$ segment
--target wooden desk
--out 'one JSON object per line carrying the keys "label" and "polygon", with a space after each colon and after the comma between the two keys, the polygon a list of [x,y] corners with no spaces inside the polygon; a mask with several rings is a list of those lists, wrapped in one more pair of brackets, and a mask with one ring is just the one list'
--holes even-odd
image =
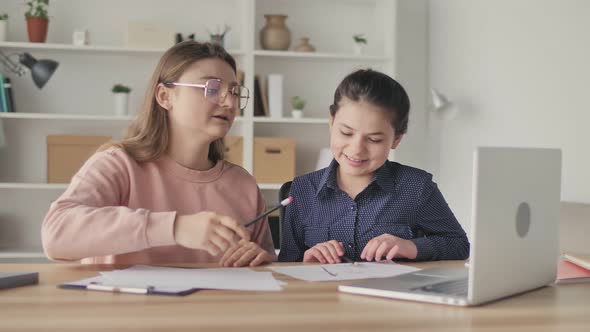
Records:
{"label": "wooden desk", "polygon": [[[541,331],[590,330],[590,284],[574,284],[549,287],[475,308],[464,308],[384,299],[339,293],[336,289],[337,282],[307,283],[276,274],[277,278],[289,282],[283,292],[202,291],[183,297],[151,296],[57,289],[56,284],[96,275],[98,271],[112,270],[113,266],[100,266],[57,264],[0,264],[0,271],[40,271],[40,285],[0,290],[0,330],[63,330],[82,331],[112,329],[163,331],[199,330],[232,331],[286,331],[309,332],[314,330],[329,331],[391,331],[395,330],[428,331],[435,330],[460,331]],[[443,266],[461,266],[462,262],[440,262],[436,263],[411,264],[418,267]]]}

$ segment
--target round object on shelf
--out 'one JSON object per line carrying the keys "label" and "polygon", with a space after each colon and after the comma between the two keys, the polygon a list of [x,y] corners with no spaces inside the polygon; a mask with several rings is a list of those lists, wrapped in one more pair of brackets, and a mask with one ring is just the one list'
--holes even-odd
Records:
{"label": "round object on shelf", "polygon": [[288,15],[274,14],[265,14],[266,24],[260,32],[260,41],[263,49],[272,50],[288,50],[291,42],[291,34],[285,23]]}

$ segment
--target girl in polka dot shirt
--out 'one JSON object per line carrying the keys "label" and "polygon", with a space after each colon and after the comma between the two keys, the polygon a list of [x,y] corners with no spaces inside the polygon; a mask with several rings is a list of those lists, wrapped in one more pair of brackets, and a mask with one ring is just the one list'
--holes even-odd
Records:
{"label": "girl in polka dot shirt", "polygon": [[338,263],[344,260],[354,260],[379,261],[383,259],[436,260],[466,259],[469,255],[469,244],[466,234],[456,219],[430,174],[422,170],[387,160],[390,151],[398,146],[407,130],[410,104],[409,99],[403,87],[388,75],[370,69],[353,72],[342,81],[336,90],[333,103],[330,107],[330,147],[334,158],[328,167],[293,179],[290,195],[295,199],[286,209],[283,225],[279,261],[295,261],[327,263]]}

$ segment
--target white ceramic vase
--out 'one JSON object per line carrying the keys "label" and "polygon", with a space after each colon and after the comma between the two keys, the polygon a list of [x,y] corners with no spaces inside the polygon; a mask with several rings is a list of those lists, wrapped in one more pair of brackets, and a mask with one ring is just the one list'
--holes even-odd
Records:
{"label": "white ceramic vase", "polygon": [[120,116],[127,116],[128,114],[129,93],[113,93],[114,97],[114,99],[115,115]]}
{"label": "white ceramic vase", "polygon": [[291,112],[292,117],[295,118],[302,118],[303,116],[303,111],[301,110],[293,109]]}
{"label": "white ceramic vase", "polygon": [[354,48],[354,54],[357,55],[362,55],[363,53],[364,45],[362,43],[358,43],[356,42],[353,44]]}

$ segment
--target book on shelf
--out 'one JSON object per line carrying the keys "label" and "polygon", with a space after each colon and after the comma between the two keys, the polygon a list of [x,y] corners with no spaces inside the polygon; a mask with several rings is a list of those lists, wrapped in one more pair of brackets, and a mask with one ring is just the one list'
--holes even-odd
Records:
{"label": "book on shelf", "polygon": [[270,117],[275,118],[283,118],[283,74],[269,74],[267,79],[268,85],[268,99],[269,111]]}
{"label": "book on shelf", "polygon": [[5,94],[4,89],[4,77],[0,72],[0,112],[8,112]]}
{"label": "book on shelf", "polygon": [[12,83],[10,79],[11,78],[5,78],[4,81],[4,94],[6,99],[7,111],[8,112],[15,112],[14,99],[12,91]]}
{"label": "book on shelf", "polygon": [[269,116],[269,110],[267,92],[267,85],[262,80],[259,80],[260,86],[261,98],[263,110],[263,112],[265,116]]}
{"label": "book on shelf", "polygon": [[259,76],[255,74],[254,81],[254,116],[265,116],[263,107],[262,96],[260,81]]}
{"label": "book on shelf", "polygon": [[557,277],[556,284],[562,284],[584,282],[590,282],[590,255],[565,254],[559,259],[558,266]]}

